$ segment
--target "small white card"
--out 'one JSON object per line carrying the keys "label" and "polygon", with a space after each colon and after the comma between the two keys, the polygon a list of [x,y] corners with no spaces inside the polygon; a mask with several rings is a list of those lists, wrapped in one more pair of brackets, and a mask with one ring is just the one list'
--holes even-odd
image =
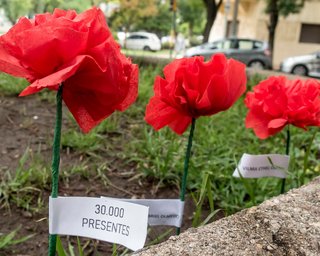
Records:
{"label": "small white card", "polygon": [[148,212],[148,207],[123,201],[106,198],[74,197],[65,197],[49,198],[49,233],[54,234],[80,236],[88,237],[113,243],[121,244],[134,251],[143,248],[147,234]]}
{"label": "small white card", "polygon": [[250,178],[271,177],[286,178],[289,164],[290,157],[287,155],[274,154],[256,155],[251,155],[244,153],[238,165],[233,174],[234,177],[240,177],[239,172],[243,178]]}
{"label": "small white card", "polygon": [[163,225],[170,226],[181,227],[183,216],[184,206],[184,202],[179,199],[117,199],[132,203],[148,206],[149,208],[148,224],[151,226]]}

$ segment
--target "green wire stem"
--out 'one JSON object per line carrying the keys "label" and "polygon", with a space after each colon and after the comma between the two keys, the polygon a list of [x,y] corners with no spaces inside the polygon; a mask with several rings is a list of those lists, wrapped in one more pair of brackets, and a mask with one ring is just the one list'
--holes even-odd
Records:
{"label": "green wire stem", "polygon": [[[56,98],[57,105],[56,108],[56,120],[54,133],[53,146],[52,164],[51,168],[52,172],[52,186],[51,197],[53,198],[57,198],[58,196],[58,187],[59,175],[60,153],[61,136],[62,118],[62,94],[63,86],[62,83],[59,87]],[[51,256],[55,256],[56,254],[56,249],[57,235],[55,234],[50,234],[49,239],[49,248],[48,255]]]}
{"label": "green wire stem", "polygon": [[[287,131],[286,146],[286,155],[288,155],[289,157],[290,147],[290,129],[288,124]],[[283,180],[282,178],[281,189],[280,193],[283,194],[285,190],[286,178],[284,178]]]}
{"label": "green wire stem", "polygon": [[[195,126],[196,119],[194,118],[192,118],[192,122],[188,140],[187,148],[185,157],[184,166],[184,170],[183,174],[181,187],[180,194],[180,199],[183,203],[185,200],[186,187],[188,171],[189,163],[190,158],[191,154],[192,143]],[[180,228],[179,226],[176,230],[176,234],[179,235],[180,233]]]}

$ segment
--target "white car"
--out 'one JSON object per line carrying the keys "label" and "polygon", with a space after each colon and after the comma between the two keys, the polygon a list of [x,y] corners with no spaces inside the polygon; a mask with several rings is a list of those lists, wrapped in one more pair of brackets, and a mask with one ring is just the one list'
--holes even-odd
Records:
{"label": "white car", "polygon": [[290,57],[282,61],[280,65],[280,69],[282,72],[291,73],[296,75],[305,76],[320,77],[320,51],[306,55]]}
{"label": "white car", "polygon": [[140,50],[153,51],[157,51],[161,49],[161,42],[157,35],[153,33],[145,32],[134,32],[129,34],[129,35],[126,39],[121,42],[121,46],[124,48],[129,49]]}

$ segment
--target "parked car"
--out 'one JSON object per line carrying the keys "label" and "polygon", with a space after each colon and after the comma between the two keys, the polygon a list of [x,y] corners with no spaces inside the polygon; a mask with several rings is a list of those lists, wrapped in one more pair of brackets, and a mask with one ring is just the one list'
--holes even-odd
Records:
{"label": "parked car", "polygon": [[290,57],[282,61],[280,65],[280,70],[284,72],[290,73],[298,75],[307,76],[320,77],[320,51],[309,54],[298,56]]}
{"label": "parked car", "polygon": [[234,38],[230,38],[217,41],[207,43],[194,47],[187,49],[185,57],[200,56],[204,56],[207,60],[214,54],[219,53],[223,53],[228,57],[236,59],[242,62],[248,66],[260,69],[271,69],[272,67],[270,53],[267,43],[262,41],[249,39]]}
{"label": "parked car", "polygon": [[128,37],[124,40],[120,41],[121,46],[128,49],[142,50],[151,51],[157,51],[161,49],[161,42],[157,35],[153,33],[145,32],[132,32],[134,33],[130,33]]}

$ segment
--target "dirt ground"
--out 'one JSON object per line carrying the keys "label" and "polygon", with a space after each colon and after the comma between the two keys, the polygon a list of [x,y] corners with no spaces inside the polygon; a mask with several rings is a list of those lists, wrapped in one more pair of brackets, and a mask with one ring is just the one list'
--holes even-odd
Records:
{"label": "dirt ground", "polygon": [[[20,160],[27,148],[35,152],[40,152],[45,162],[51,164],[51,150],[55,113],[55,105],[46,101],[41,101],[37,96],[19,97],[0,96],[0,179],[4,179],[4,174],[8,171],[14,173]],[[155,182],[137,178],[136,166],[120,164],[119,159],[114,158],[114,154],[110,156],[107,151],[99,152],[101,165],[105,161],[112,162],[112,168],[105,168],[104,173],[109,181],[108,185],[94,174],[84,177],[80,175],[74,175],[69,179],[60,181],[59,194],[66,196],[105,196],[125,198],[178,198],[178,187],[162,187],[155,189]],[[5,234],[21,226],[16,238],[28,235],[35,234],[32,238],[21,244],[11,246],[1,251],[0,255],[46,255],[48,243],[48,210],[47,206],[50,188],[48,184],[48,188],[41,191],[41,197],[45,203],[40,211],[27,211],[12,204],[10,208],[0,207],[0,233]],[[90,156],[85,154],[62,148],[61,155],[61,170],[67,166],[77,166],[85,162],[90,172],[95,173],[90,168],[95,168],[97,159],[91,160]],[[86,255],[109,255],[111,245],[105,242],[82,239],[82,245],[87,244]],[[190,226],[193,207],[191,201],[187,199],[185,209],[185,218],[183,230]],[[153,229],[149,232],[148,241],[153,240],[171,227]],[[63,131],[68,125],[68,119],[63,117]],[[65,244],[67,240],[74,241],[74,238],[64,237],[61,238]],[[170,234],[175,234],[174,227]],[[68,111],[64,108],[64,115]]]}

